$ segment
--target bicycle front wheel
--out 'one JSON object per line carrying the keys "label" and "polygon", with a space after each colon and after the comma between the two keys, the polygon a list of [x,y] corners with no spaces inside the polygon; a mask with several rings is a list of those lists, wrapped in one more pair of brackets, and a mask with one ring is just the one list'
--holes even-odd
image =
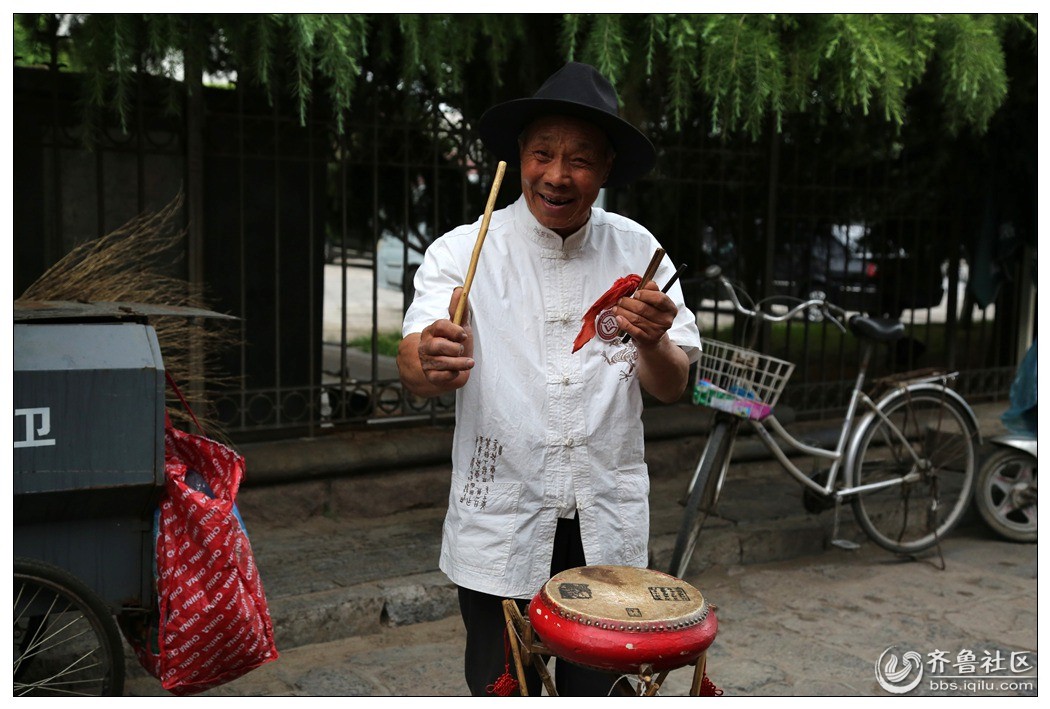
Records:
{"label": "bicycle front wheel", "polygon": [[716,505],[728,468],[733,443],[740,419],[724,420],[718,415],[699,460],[678,533],[668,573],[678,578],[684,578],[694,552],[704,523],[709,513]]}
{"label": "bicycle front wheel", "polygon": [[56,566],[31,559],[16,559],[14,565],[13,605],[14,653],[14,696],[119,696],[123,694],[124,668],[123,649],[116,623],[102,600],[75,576]]}
{"label": "bicycle front wheel", "polygon": [[948,389],[935,386],[900,390],[882,399],[877,405],[879,413],[869,417],[858,431],[853,470],[853,486],[890,483],[857,495],[851,502],[858,524],[871,539],[886,550],[906,554],[916,553],[934,545],[956,526],[970,501],[975,473],[978,431],[970,413],[957,394]]}

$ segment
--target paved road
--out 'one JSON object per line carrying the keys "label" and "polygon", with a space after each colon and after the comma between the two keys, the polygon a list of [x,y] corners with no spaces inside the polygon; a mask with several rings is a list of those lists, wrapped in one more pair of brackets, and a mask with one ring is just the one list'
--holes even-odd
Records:
{"label": "paved road", "polygon": [[[894,645],[897,653],[918,652],[924,664],[940,651],[953,663],[968,650],[980,661],[988,653],[1009,656],[1024,651],[1035,666],[1037,605],[1036,548],[992,540],[982,527],[965,532],[957,532],[943,547],[946,569],[938,570],[931,559],[904,562],[868,544],[859,553],[834,550],[804,560],[722,570],[707,579],[695,579],[713,602],[721,605],[721,629],[710,670],[716,682],[733,695],[885,696],[889,694],[878,684],[874,667],[880,655]],[[1035,693],[1037,684],[1029,691],[938,691],[928,678],[908,694],[927,696],[963,696]],[[960,674],[951,667],[935,672],[925,665],[926,674]],[[988,674],[978,669],[975,676]]]}
{"label": "paved road", "polygon": [[[358,266],[346,266],[345,304],[347,340],[371,334],[373,313],[372,304],[372,268]],[[335,264],[325,264],[324,276],[323,342],[339,344],[342,334],[342,321],[344,306],[343,266]],[[376,317],[380,333],[400,332],[403,312],[403,296],[401,291],[383,287],[376,287]]]}
{"label": "paved road", "polygon": [[[718,608],[719,634],[709,654],[709,675],[727,696],[892,696],[876,679],[876,662],[891,646],[901,669],[910,651],[923,661],[923,677],[913,670],[900,684],[919,679],[910,696],[974,696],[1035,695],[1037,691],[1037,546],[1012,544],[994,539],[982,526],[975,525],[955,533],[943,546],[946,570],[937,569],[933,559],[902,561],[868,544],[854,553],[836,549],[786,562],[710,568],[687,578]],[[456,616],[437,621],[389,628],[374,634],[287,649],[278,660],[207,694],[211,696],[465,696],[461,668],[464,634]],[[662,694],[673,696],[688,692],[689,670],[672,671]],[[141,678],[129,680],[128,693],[134,696],[164,695],[153,679]],[[1019,678],[1010,673],[1010,662],[1031,665]],[[929,664],[943,657],[944,665]],[[967,665],[968,652],[976,664]]]}

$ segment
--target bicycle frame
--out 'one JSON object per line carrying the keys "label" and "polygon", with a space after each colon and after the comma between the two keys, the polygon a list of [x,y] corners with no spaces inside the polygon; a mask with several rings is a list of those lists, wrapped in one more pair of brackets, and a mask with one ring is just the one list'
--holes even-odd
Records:
{"label": "bicycle frame", "polygon": [[[861,530],[876,544],[894,553],[914,554],[933,546],[960,521],[970,497],[981,431],[971,406],[948,384],[958,373],[920,369],[877,379],[869,394],[863,390],[875,343],[893,342],[906,334],[901,323],[853,315],[821,299],[802,301],[780,314],[766,312],[764,300],[745,308],[717,267],[708,268],[707,277],[721,279],[737,314],[767,323],[783,322],[810,308],[817,308],[844,333],[848,327],[860,339],[861,362],[834,445],[801,443],[780,422],[772,412],[795,367],[792,363],[742,345],[714,341],[698,362],[693,400],[718,412],[689,486],[686,505],[671,558],[671,574],[681,576],[685,573],[707,515],[715,509],[730,462],[740,420],[746,418],[760,441],[784,470],[803,487],[803,505],[814,514],[831,505],[836,509],[831,544],[849,549],[858,547],[851,539],[838,537],[840,506],[848,499]],[[788,456],[793,451],[830,462],[830,470],[810,478]],[[934,459],[940,451],[955,455],[947,461]]]}
{"label": "bicycle frame", "polygon": [[[835,448],[831,450],[802,443],[791,435],[773,414],[761,420],[748,420],[758,437],[786,471],[802,485],[818,495],[841,502],[855,495],[917,481],[921,477],[917,468],[902,478],[864,485],[834,489],[844,463],[852,460],[852,452],[846,449],[855,431],[858,410],[863,407],[873,415],[881,418],[889,425],[918,463],[918,459],[903,433],[888,420],[878,406],[878,401],[867,395],[863,389],[873,343],[865,342],[863,346],[862,360]],[[812,479],[793,463],[777,442],[773,434],[797,451],[806,455],[832,461],[826,483],[822,485]],[[957,373],[945,373],[924,375],[918,372],[900,374],[896,379],[900,388],[921,384],[936,383],[943,385]]]}

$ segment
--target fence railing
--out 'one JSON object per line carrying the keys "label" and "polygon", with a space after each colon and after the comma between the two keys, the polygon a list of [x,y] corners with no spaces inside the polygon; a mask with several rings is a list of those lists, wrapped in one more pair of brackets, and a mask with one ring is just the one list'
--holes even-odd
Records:
{"label": "fence railing", "polygon": [[[455,397],[419,401],[401,390],[392,356],[422,253],[438,235],[481,214],[492,173],[470,123],[435,101],[425,110],[410,108],[393,87],[372,87],[341,136],[328,121],[311,116],[304,128],[283,107],[242,90],[205,91],[202,150],[203,285],[215,309],[238,316],[241,345],[221,355],[221,365],[238,385],[213,391],[214,415],[234,439],[319,434],[345,426],[434,422],[450,417]],[[760,295],[826,293],[829,299],[872,312],[903,316],[910,338],[884,357],[878,367],[945,366],[962,370],[960,386],[968,397],[1004,396],[1020,356],[1018,331],[1033,324],[975,307],[969,294],[965,248],[949,218],[908,209],[895,192],[901,182],[877,164],[844,173],[830,157],[827,171],[814,170],[822,158],[774,136],[765,143],[734,145],[710,136],[654,135],[660,154],[657,171],[633,187],[604,195],[607,206],[648,226],[676,262],[691,264],[682,281],[705,336],[719,336],[733,326],[696,280],[706,265],[717,263]],[[161,99],[144,93],[126,135],[115,130],[89,150],[76,136],[76,76],[16,69],[14,127],[16,293],[76,243],[104,233],[140,212],[166,204],[188,178],[185,125],[156,108]],[[785,400],[805,415],[837,407],[854,360],[849,341],[830,335],[826,325],[812,320],[769,333],[766,345],[800,363]],[[503,207],[519,195],[514,174],[507,174],[498,204]],[[1023,300],[1023,278],[1002,285],[1007,304]]]}

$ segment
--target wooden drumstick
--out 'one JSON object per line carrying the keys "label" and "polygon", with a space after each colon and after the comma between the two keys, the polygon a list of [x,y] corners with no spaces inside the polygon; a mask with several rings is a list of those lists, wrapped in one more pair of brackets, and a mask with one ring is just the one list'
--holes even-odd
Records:
{"label": "wooden drumstick", "polygon": [[477,239],[472,254],[460,299],[452,322],[457,325],[461,324],[466,307],[469,292],[476,269],[479,257],[486,235],[498,192],[507,166],[505,160],[498,163],[496,174],[490,192]]}
{"label": "wooden drumstick", "polygon": [[[645,284],[653,278],[665,253],[664,248],[657,248],[652,257],[650,262],[645,270],[637,287],[630,297],[634,297]],[[631,338],[621,329],[619,335],[621,338],[621,342],[626,343]]]}
{"label": "wooden drumstick", "polygon": [[665,253],[664,248],[657,248],[646,270],[643,274],[637,288],[636,287],[635,293],[640,290],[652,279],[656,272]]}

